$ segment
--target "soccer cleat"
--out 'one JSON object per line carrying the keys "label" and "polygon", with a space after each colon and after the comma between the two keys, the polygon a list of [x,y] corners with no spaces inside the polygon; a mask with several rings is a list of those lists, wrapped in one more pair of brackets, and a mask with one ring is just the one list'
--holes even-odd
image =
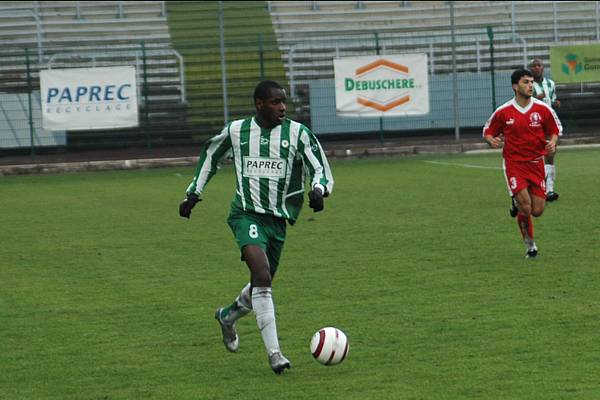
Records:
{"label": "soccer cleat", "polygon": [[513,196],[511,199],[511,208],[509,209],[509,213],[511,217],[515,218],[516,217],[518,213],[518,209],[517,204]]}
{"label": "soccer cleat", "polygon": [[555,191],[551,191],[547,193],[546,197],[546,201],[551,202],[557,200],[558,200],[559,196],[558,193],[554,192]]}
{"label": "soccer cleat", "polygon": [[280,351],[276,350],[269,351],[269,361],[272,369],[276,374],[280,374],[286,369],[292,368],[291,367],[290,361],[283,356]]}
{"label": "soccer cleat", "polygon": [[525,257],[529,259],[534,259],[537,257],[538,253],[538,252],[537,248],[533,248],[528,250]]}
{"label": "soccer cleat", "polygon": [[239,347],[239,338],[236,331],[235,323],[229,324],[223,321],[221,317],[221,313],[224,308],[218,308],[215,313],[215,318],[218,322],[222,330],[223,342],[227,350],[231,352],[236,352]]}

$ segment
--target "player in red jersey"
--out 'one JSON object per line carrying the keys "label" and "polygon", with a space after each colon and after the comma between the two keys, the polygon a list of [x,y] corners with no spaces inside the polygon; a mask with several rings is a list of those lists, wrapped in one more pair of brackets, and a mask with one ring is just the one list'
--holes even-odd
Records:
{"label": "player in red jersey", "polygon": [[509,192],[515,199],[518,207],[517,222],[527,248],[526,258],[536,258],[538,250],[534,240],[532,216],[538,217],[543,214],[546,199],[544,157],[549,152],[555,152],[558,138],[562,133],[562,126],[555,112],[543,102],[533,97],[533,74],[524,68],[512,72],[511,81],[515,97],[495,110],[484,126],[483,135],[486,142],[493,148],[503,147],[503,163],[506,181]]}

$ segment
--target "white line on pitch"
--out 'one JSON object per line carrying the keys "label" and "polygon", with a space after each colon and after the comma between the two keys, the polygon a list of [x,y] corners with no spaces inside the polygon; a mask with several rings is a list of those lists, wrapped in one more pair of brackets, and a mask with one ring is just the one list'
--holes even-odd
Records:
{"label": "white line on pitch", "polygon": [[448,162],[430,161],[425,161],[423,162],[434,164],[442,165],[457,166],[467,168],[488,169],[499,170],[503,169],[500,167],[496,167],[477,165],[468,164],[452,163]]}

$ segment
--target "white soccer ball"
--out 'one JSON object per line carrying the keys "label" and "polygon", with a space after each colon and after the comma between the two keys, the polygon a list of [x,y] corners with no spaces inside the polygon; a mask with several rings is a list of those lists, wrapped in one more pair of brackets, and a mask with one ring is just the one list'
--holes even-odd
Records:
{"label": "white soccer ball", "polygon": [[310,346],[311,352],[314,358],[323,365],[335,365],[341,363],[347,356],[349,348],[348,340],[344,332],[334,327],[325,327],[316,332],[311,339]]}

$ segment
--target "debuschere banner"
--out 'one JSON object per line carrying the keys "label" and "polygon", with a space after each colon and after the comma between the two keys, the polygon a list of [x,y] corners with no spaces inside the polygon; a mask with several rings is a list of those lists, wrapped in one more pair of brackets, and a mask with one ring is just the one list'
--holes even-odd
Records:
{"label": "debuschere banner", "polygon": [[138,125],[138,111],[136,77],[135,67],[130,66],[117,67],[43,70],[40,73],[41,101],[43,120],[43,128],[50,130],[83,130],[134,127]]}
{"label": "debuschere banner", "polygon": [[336,98],[336,112],[338,116],[359,117],[367,117],[406,116],[423,115],[429,113],[429,99],[427,61],[427,54],[406,54],[400,55],[370,56],[334,59]]}

